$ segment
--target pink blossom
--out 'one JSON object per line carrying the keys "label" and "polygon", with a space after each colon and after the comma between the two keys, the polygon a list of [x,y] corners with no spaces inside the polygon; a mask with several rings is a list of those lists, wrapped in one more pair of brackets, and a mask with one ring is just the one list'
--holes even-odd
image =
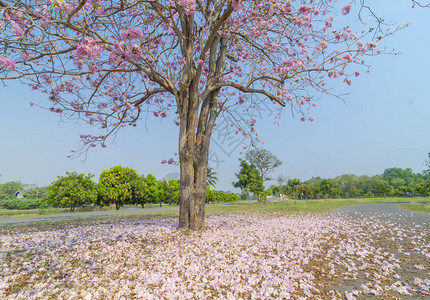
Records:
{"label": "pink blossom", "polygon": [[300,7],[299,8],[299,12],[302,14],[307,16],[313,9],[311,6],[307,7],[308,6],[302,6]]}
{"label": "pink blossom", "polygon": [[8,57],[0,56],[0,66],[2,65],[7,69],[13,71],[11,70],[15,70],[15,61],[12,60]]}
{"label": "pink blossom", "polygon": [[77,53],[78,57],[82,57],[81,58],[86,56],[93,60],[100,57],[103,50],[102,46],[97,42],[93,39],[89,37],[84,37],[81,41],[77,48]]}
{"label": "pink blossom", "polygon": [[344,55],[343,58],[345,60],[348,62],[352,62],[353,60],[353,58],[350,53],[348,53]]}
{"label": "pink blossom", "polygon": [[162,160],[161,163],[162,164],[166,164],[168,162],[166,160]]}
{"label": "pink blossom", "polygon": [[373,50],[377,47],[377,43],[372,41],[368,42],[367,41],[366,46],[367,46],[369,50]]}
{"label": "pink blossom", "polygon": [[354,74],[357,78],[360,74],[360,73],[357,69],[357,71],[354,71]]}
{"label": "pink blossom", "polygon": [[153,112],[153,115],[156,117],[160,116],[159,115],[159,113],[157,112]]}
{"label": "pink blossom", "polygon": [[127,30],[122,32],[121,35],[121,39],[124,40],[128,40],[139,39],[143,37],[143,35],[140,29],[135,28],[134,26],[131,26],[127,28]]}
{"label": "pink blossom", "polygon": [[345,5],[342,9],[342,14],[345,15],[349,14],[351,9],[351,4],[349,3]]}
{"label": "pink blossom", "polygon": [[321,48],[324,49],[328,48],[328,42],[326,40],[322,40],[320,43]]}
{"label": "pink blossom", "polygon": [[21,36],[23,33],[23,28],[17,23],[13,21],[11,21],[11,24],[12,30],[17,36]]}

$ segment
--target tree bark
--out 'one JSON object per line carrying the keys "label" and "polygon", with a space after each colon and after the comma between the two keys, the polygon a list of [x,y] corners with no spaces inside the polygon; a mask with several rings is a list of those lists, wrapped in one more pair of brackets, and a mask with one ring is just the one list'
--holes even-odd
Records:
{"label": "tree bark", "polygon": [[187,114],[187,118],[181,119],[179,139],[180,178],[180,200],[179,229],[199,230],[203,229],[205,221],[206,185],[207,173],[208,155],[210,140],[210,131],[203,131],[196,134],[196,129],[197,113],[193,114]]}
{"label": "tree bark", "polygon": [[183,229],[200,230],[204,228],[205,214],[206,186],[207,164],[208,150],[207,152],[204,148],[203,151],[199,151],[198,155],[194,157],[187,157],[186,153],[180,153],[180,203],[179,228]]}

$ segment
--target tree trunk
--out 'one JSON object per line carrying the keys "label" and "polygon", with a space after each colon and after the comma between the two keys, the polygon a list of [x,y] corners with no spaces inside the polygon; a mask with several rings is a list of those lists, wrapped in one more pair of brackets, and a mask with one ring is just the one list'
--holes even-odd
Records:
{"label": "tree trunk", "polygon": [[119,202],[114,203],[116,204],[116,210],[119,210],[120,209]]}
{"label": "tree trunk", "polygon": [[[201,230],[204,226],[205,216],[206,189],[207,170],[209,145],[210,139],[204,136],[200,135],[194,141],[194,131],[191,136],[184,137],[180,135],[179,151],[180,167],[180,200],[179,229]],[[187,138],[188,142],[183,141]]]}
{"label": "tree trunk", "polygon": [[180,181],[180,205],[179,228],[195,230],[200,230],[204,227],[205,213],[206,185],[205,186],[207,165],[207,159],[202,158],[197,160],[196,164],[193,163],[193,159],[182,159],[180,168],[181,172]]}

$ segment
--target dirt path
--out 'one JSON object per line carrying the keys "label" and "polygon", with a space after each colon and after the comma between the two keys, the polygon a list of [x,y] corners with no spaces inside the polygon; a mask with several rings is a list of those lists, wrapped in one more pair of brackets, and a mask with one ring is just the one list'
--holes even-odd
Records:
{"label": "dirt path", "polygon": [[[357,271],[355,278],[343,277],[332,278],[328,277],[321,278],[321,283],[327,288],[337,289],[340,285],[342,291],[349,291],[350,299],[430,299],[430,215],[411,211],[396,207],[396,203],[375,203],[371,204],[353,205],[338,208],[332,211],[331,215],[349,219],[360,224],[363,229],[369,233],[368,240],[362,242],[369,242],[376,253],[381,256],[380,260],[386,260],[392,271],[390,276],[379,276],[381,270],[370,265],[365,271]],[[379,224],[379,228],[369,224]]]}
{"label": "dirt path", "polygon": [[374,216],[387,220],[399,222],[399,223],[412,225],[417,224],[426,224],[430,227],[430,214],[426,214],[412,211],[397,207],[396,205],[400,203],[373,203],[369,204],[352,205],[348,206],[340,207],[332,211],[332,214],[340,214],[351,217],[360,218]]}

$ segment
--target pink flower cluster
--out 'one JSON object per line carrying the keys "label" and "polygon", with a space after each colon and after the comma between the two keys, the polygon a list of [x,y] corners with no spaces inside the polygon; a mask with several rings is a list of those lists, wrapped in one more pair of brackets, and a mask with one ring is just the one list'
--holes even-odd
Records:
{"label": "pink flower cluster", "polygon": [[103,48],[100,43],[97,42],[93,39],[89,37],[85,37],[78,46],[77,49],[77,53],[78,57],[82,58],[84,57],[88,57],[92,60],[94,60],[100,57],[101,57],[101,53],[103,50]]}
{"label": "pink flower cluster", "polygon": [[186,15],[190,16],[195,14],[196,6],[196,0],[178,0],[178,4],[182,6],[183,6],[184,10]]}
{"label": "pink flower cluster", "polygon": [[14,61],[8,57],[2,56],[0,56],[0,66],[2,66],[9,70],[15,70],[15,61]]}

